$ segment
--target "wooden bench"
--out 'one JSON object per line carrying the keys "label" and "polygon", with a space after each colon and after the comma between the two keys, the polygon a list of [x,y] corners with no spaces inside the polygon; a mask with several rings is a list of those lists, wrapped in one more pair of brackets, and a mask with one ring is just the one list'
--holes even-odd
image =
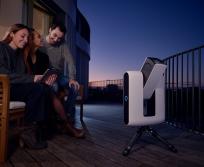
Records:
{"label": "wooden bench", "polygon": [[16,122],[15,126],[12,127],[15,133],[17,129],[21,124],[21,122],[24,116],[25,108],[25,103],[23,102],[10,102],[10,81],[8,76],[6,75],[0,74],[0,162],[5,162],[7,158],[7,151],[9,134],[13,134],[11,133],[10,132],[9,122],[11,121]]}
{"label": "wooden bench", "polygon": [[[7,158],[7,153],[8,141],[10,130],[11,129],[14,131],[21,126],[21,122],[24,116],[25,110],[25,103],[23,102],[15,102],[11,101],[10,103],[10,81],[8,76],[6,75],[0,74],[0,162],[5,162]],[[81,105],[80,106],[80,120],[83,121],[83,104],[84,102],[83,87],[84,89],[83,85],[80,85],[79,94],[77,97],[77,104]],[[9,126],[9,123],[10,121],[15,121],[17,125],[11,128]]]}

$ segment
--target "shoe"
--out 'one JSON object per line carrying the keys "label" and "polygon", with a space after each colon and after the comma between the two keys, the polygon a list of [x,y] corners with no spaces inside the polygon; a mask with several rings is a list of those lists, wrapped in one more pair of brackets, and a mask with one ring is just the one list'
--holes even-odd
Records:
{"label": "shoe", "polygon": [[46,141],[36,142],[30,141],[24,138],[25,137],[20,137],[19,142],[19,144],[21,148],[25,147],[29,149],[35,150],[39,150],[44,149],[48,147],[48,145]]}
{"label": "shoe", "polygon": [[35,128],[30,128],[26,130],[21,134],[19,142],[20,147],[28,147],[26,148],[36,150],[43,149],[44,149],[48,147],[48,145],[46,141],[42,139],[42,133],[40,129],[40,128],[33,127]]}
{"label": "shoe", "polygon": [[69,123],[66,123],[64,128],[67,133],[76,138],[84,138],[85,136],[85,131],[82,129],[80,129],[76,128]]}

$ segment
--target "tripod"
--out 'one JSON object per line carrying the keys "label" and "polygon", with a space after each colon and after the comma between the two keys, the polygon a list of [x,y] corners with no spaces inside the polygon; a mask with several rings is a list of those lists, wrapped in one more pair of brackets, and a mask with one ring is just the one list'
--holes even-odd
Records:
{"label": "tripod", "polygon": [[127,156],[130,152],[133,146],[139,139],[142,135],[142,134],[146,132],[147,133],[152,134],[150,135],[156,138],[156,139],[160,141],[171,151],[175,153],[177,153],[177,149],[171,144],[166,140],[160,136],[157,132],[148,126],[141,126],[134,136],[131,139],[128,145],[124,150],[122,154],[125,156]]}

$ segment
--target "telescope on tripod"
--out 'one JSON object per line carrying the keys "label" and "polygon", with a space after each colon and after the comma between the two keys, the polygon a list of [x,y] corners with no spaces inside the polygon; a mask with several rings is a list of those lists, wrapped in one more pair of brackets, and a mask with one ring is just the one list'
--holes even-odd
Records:
{"label": "telescope on tripod", "polygon": [[139,128],[135,134],[134,134],[126,148],[124,149],[123,154],[125,157],[129,154],[133,146],[144,133],[148,133],[163,143],[167,148],[173,152],[177,152],[176,148],[165,139],[160,136],[155,130],[149,126],[152,125],[161,123],[165,121],[165,75],[166,65],[160,60],[156,58],[148,57],[145,60],[143,65],[140,71],[129,71],[125,72],[123,80],[124,84],[123,102],[124,110],[124,121],[126,125],[131,126],[139,126]]}

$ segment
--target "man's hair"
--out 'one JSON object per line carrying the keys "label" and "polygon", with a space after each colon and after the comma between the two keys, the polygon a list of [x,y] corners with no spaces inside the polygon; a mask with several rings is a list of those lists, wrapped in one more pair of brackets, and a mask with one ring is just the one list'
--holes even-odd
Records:
{"label": "man's hair", "polygon": [[65,35],[67,31],[65,25],[62,23],[55,23],[51,25],[50,28],[52,30],[53,30],[58,27],[60,31],[64,33]]}

